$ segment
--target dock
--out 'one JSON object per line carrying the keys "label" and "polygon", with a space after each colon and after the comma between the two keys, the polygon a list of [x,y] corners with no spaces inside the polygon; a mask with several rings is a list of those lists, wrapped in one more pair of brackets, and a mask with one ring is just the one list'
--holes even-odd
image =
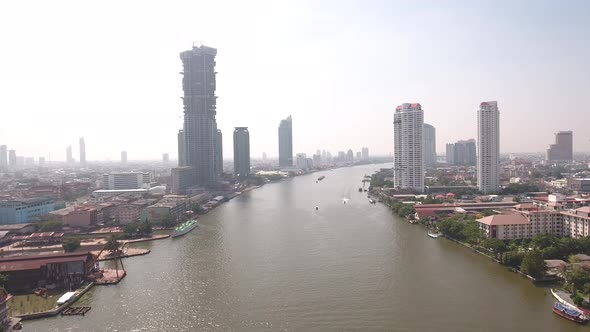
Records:
{"label": "dock", "polygon": [[61,315],[63,316],[84,315],[89,311],[91,310],[91,307],[87,307],[86,306],[82,307],[70,307],[62,311]]}

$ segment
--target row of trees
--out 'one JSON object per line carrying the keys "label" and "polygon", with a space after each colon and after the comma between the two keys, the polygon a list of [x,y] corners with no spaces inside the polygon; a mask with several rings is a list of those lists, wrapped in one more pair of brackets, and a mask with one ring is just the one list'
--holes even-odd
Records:
{"label": "row of trees", "polygon": [[393,212],[402,217],[407,218],[413,220],[416,211],[413,205],[414,204],[405,204],[399,201],[395,200],[390,204],[390,206]]}

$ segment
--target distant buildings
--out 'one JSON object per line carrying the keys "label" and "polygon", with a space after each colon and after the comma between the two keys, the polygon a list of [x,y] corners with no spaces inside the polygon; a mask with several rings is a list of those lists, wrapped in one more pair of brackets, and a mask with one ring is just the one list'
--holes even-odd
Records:
{"label": "distant buildings", "polygon": [[423,151],[423,124],[424,114],[420,104],[416,103],[412,104],[408,103],[397,106],[394,115],[394,185],[400,188],[420,192],[424,192],[424,174]]}
{"label": "distant buildings", "polygon": [[303,170],[308,169],[307,158],[305,153],[299,153],[297,154],[296,155],[296,167]]}
{"label": "distant buildings", "polygon": [[75,163],[72,155],[72,147],[71,145],[66,148],[66,163],[71,164]]}
{"label": "distant buildings", "polygon": [[167,153],[163,153],[162,157],[162,161],[165,163],[168,163],[169,161],[169,154]]}
{"label": "distant buildings", "polygon": [[427,167],[431,167],[436,165],[437,158],[436,147],[436,128],[429,124],[425,123],[423,125],[423,153],[424,165]]}
{"label": "distant buildings", "polygon": [[478,111],[478,122],[477,155],[477,176],[478,188],[482,193],[487,194],[497,192],[499,188],[499,161],[500,147],[499,124],[499,109],[496,101],[482,102]]}
{"label": "distant buildings", "polygon": [[293,167],[293,152],[292,129],[292,120],[291,115],[285,119],[281,121],[278,129],[279,141],[279,163],[280,167]]}
{"label": "distant buildings", "polygon": [[354,162],[354,154],[352,150],[353,149],[349,149],[347,152],[346,157],[346,161],[350,163]]}
{"label": "distant buildings", "polygon": [[247,127],[235,127],[233,139],[234,141],[234,175],[238,178],[244,178],[249,176],[250,170],[250,154],[249,133]]}
{"label": "distant buildings", "polygon": [[151,174],[146,172],[120,172],[118,173],[103,174],[102,184],[102,188],[106,190],[115,190],[138,189],[148,189],[151,182]]}
{"label": "distant buildings", "polygon": [[121,151],[121,163],[127,163],[128,159],[127,158],[127,151]]}
{"label": "distant buildings", "polygon": [[8,159],[8,163],[9,167],[14,168],[17,166],[17,160],[16,151],[14,150],[9,150]]}
{"label": "distant buildings", "polygon": [[0,145],[0,170],[4,170],[8,168],[8,163],[7,146],[5,145]]}
{"label": "distant buildings", "polygon": [[[369,149],[367,147],[363,147],[361,150],[361,159],[364,160],[368,160],[369,158]],[[323,154],[325,155],[325,150]]]}
{"label": "distant buildings", "polygon": [[21,224],[30,222],[34,217],[50,213],[54,210],[54,200],[47,198],[29,198],[31,199],[13,200],[0,200],[0,224]]}
{"label": "distant buildings", "polygon": [[184,119],[182,136],[179,132],[179,153],[180,166],[188,166],[192,167],[193,174],[190,185],[207,186],[215,184],[220,173],[217,155],[217,140],[216,105],[216,84],[215,59],[217,52],[215,48],[193,45],[192,49],[179,53],[183,66],[182,74]]}
{"label": "distant buildings", "polygon": [[455,143],[450,143],[446,145],[446,160],[447,164],[452,165],[456,165],[475,166],[477,162],[476,143],[474,139],[470,139],[468,140],[461,140]]}
{"label": "distant buildings", "polygon": [[182,167],[172,168],[171,171],[172,183],[171,192],[177,194],[185,194],[186,189],[191,186],[190,185],[193,174],[192,167],[188,166],[180,166]]}
{"label": "distant buildings", "polygon": [[547,150],[546,159],[549,162],[567,162],[573,160],[573,131],[560,131],[555,134],[555,143],[550,145]]}
{"label": "distant buildings", "polygon": [[85,165],[86,163],[86,157],[85,142],[84,137],[80,137],[79,142],[79,151],[80,157],[79,155],[80,164]]}

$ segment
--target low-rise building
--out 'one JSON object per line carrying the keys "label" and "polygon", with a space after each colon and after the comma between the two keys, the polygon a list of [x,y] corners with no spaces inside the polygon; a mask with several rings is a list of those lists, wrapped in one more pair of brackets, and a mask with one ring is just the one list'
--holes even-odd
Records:
{"label": "low-rise building", "polygon": [[8,275],[8,280],[5,286],[12,291],[30,290],[39,287],[44,287],[50,285],[54,285],[59,288],[68,288],[78,286],[88,275],[92,270],[94,266],[94,258],[89,252],[78,252],[74,253],[66,253],[42,255],[6,257],[0,258],[0,273],[4,273]]}
{"label": "low-rise building", "polygon": [[14,200],[0,200],[0,224],[21,224],[30,222],[34,217],[47,214],[54,210],[54,201],[49,198],[28,198],[30,199]]}
{"label": "low-rise building", "polygon": [[143,208],[142,206],[135,204],[123,204],[116,206],[113,212],[112,216],[119,224],[124,225],[135,222],[140,220],[141,212]]}
{"label": "low-rise building", "polygon": [[80,228],[78,227],[88,227],[97,224],[97,212],[96,208],[92,207],[69,207],[62,209],[51,212],[52,215],[62,222],[64,226]]}
{"label": "low-rise building", "polygon": [[171,197],[165,196],[163,199],[156,203],[147,207],[146,209],[147,213],[147,219],[151,222],[158,222],[162,221],[165,217],[171,216],[176,219],[180,218],[180,217],[187,209],[187,205],[188,197],[184,196],[168,195],[175,197]]}

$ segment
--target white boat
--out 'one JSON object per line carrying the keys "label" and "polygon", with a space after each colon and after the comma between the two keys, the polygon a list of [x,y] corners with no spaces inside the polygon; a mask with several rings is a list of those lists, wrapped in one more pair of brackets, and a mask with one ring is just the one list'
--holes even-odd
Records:
{"label": "white boat", "polygon": [[441,237],[444,235],[441,233],[436,233],[428,232],[428,236],[432,238],[436,238],[435,239],[439,237]]}
{"label": "white boat", "polygon": [[77,292],[67,292],[61,296],[57,301],[57,304],[60,305],[65,303],[69,301],[76,293]]}

